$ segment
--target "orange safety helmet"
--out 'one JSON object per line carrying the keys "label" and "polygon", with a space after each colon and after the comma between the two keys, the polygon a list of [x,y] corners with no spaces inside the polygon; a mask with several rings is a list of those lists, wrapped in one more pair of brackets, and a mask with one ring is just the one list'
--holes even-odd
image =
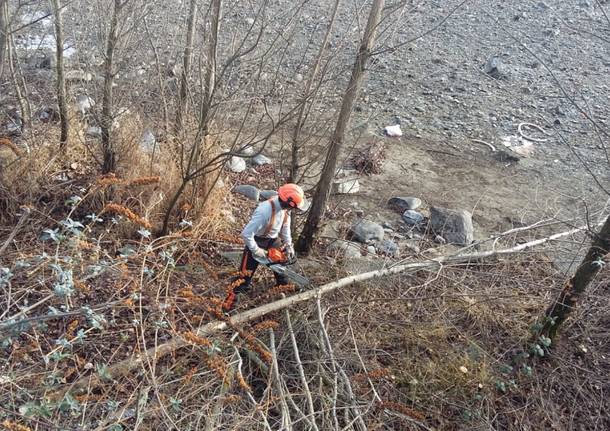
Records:
{"label": "orange safety helmet", "polygon": [[287,203],[290,207],[295,208],[302,210],[306,208],[306,201],[303,189],[299,186],[295,184],[289,183],[279,187],[278,192],[279,197],[283,202]]}

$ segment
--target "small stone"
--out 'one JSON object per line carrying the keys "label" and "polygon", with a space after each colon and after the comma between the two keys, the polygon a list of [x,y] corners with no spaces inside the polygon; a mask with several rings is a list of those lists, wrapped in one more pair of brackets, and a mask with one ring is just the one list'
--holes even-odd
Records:
{"label": "small stone", "polygon": [[382,226],[377,223],[368,220],[360,219],[355,222],[351,227],[351,231],[354,237],[354,239],[360,242],[365,243],[372,241],[383,241],[385,233]]}
{"label": "small stone", "polygon": [[267,165],[272,163],[271,159],[262,154],[258,154],[252,158],[252,163],[257,166]]}
{"label": "small stone", "polygon": [[41,109],[38,114],[38,118],[44,123],[54,122],[59,120],[59,114],[58,110],[52,107],[46,107],[42,109]]}
{"label": "small stone", "polygon": [[376,251],[375,247],[371,245],[367,247],[367,251],[369,254],[376,255]]}
{"label": "small stone", "polygon": [[388,200],[388,207],[401,213],[407,210],[415,210],[421,206],[422,202],[419,198],[413,197],[394,197]]}
{"label": "small stone", "polygon": [[302,82],[303,80],[303,75],[299,73],[300,74],[296,74],[295,79],[296,82]]}
{"label": "small stone", "polygon": [[490,76],[495,79],[500,79],[505,76],[503,64],[501,58],[497,56],[494,56],[489,58],[484,67],[484,72]]}
{"label": "small stone", "polygon": [[463,374],[467,374],[468,373],[468,369],[464,366],[460,366],[459,369]]}
{"label": "small stone", "polygon": [[422,214],[416,211],[412,210],[407,210],[403,213],[402,217],[405,223],[409,225],[414,226],[419,224],[423,222],[425,218]]}
{"label": "small stone", "polygon": [[386,239],[377,244],[377,252],[382,255],[385,255],[391,257],[399,257],[399,247],[393,240]]}
{"label": "small stone", "polygon": [[227,163],[227,167],[233,172],[236,173],[240,173],[246,170],[246,162],[243,158],[236,156],[232,156]]}
{"label": "small stone", "polygon": [[259,200],[259,194],[260,194],[259,190],[255,187],[251,185],[239,185],[234,188],[233,192],[236,193],[243,195],[252,200],[257,201]]}
{"label": "small stone", "polygon": [[403,133],[399,124],[391,126],[387,126],[384,128],[384,132],[386,136],[391,137],[400,137],[404,134]]}
{"label": "small stone", "polygon": [[85,364],[84,367],[85,370],[89,370],[94,368],[94,365],[90,362],[89,362]]}
{"label": "small stone", "polygon": [[252,26],[255,22],[255,19],[251,17],[247,17],[245,21],[248,26]]}
{"label": "small stone", "polygon": [[80,165],[77,163],[75,162],[70,164],[70,169],[75,170],[77,170],[78,169]]}
{"label": "small stone", "polygon": [[261,190],[259,195],[259,199],[264,201],[274,197],[278,195],[277,191],[273,190]]}

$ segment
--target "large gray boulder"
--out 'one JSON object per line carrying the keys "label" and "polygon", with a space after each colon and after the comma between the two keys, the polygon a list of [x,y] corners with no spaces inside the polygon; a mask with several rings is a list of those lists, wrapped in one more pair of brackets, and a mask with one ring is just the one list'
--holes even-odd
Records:
{"label": "large gray boulder", "polygon": [[462,210],[454,210],[438,207],[431,207],[430,212],[430,221],[432,229],[435,233],[443,237],[448,243],[462,245],[467,245],[471,244],[474,238],[474,229],[472,221],[472,215],[468,211]]}
{"label": "large gray boulder", "polygon": [[373,241],[383,241],[385,233],[383,227],[379,224],[368,220],[360,219],[355,222],[351,227],[351,231],[355,240],[363,243],[367,243]]}
{"label": "large gray boulder", "polygon": [[234,188],[234,192],[242,195],[252,200],[257,201],[259,200],[259,196],[260,194],[259,190],[255,187],[251,185],[239,185]]}

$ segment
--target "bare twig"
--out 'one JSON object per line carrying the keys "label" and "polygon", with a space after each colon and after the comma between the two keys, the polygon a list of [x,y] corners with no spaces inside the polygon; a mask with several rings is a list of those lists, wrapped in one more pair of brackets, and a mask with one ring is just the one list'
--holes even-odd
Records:
{"label": "bare twig", "polygon": [[296,361],[297,367],[303,388],[307,399],[309,411],[309,416],[311,417],[311,421],[312,429],[318,430],[315,418],[315,409],[311,393],[305,374],[299,352],[298,345],[293,329],[292,325],[289,311],[285,309],[285,316],[287,327],[290,337],[292,344],[294,355]]}

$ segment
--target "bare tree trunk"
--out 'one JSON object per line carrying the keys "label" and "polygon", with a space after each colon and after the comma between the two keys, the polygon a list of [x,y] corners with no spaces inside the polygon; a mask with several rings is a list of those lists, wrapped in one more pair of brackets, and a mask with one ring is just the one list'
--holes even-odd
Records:
{"label": "bare tree trunk", "polygon": [[384,0],[374,0],[370,12],[365,32],[357,55],[348,86],[343,98],[340,112],[334,133],[331,140],[327,155],[313,199],[311,208],[303,230],[297,242],[296,247],[298,251],[307,253],[312,249],[314,234],[318,231],[320,222],[323,216],[331,190],[332,182],[335,172],[339,153],[342,146],[352,110],[359,93],[365,74],[365,67],[371,55],[371,51],[375,43],[376,31],[381,19],[382,12],[385,2]]}
{"label": "bare tree trunk", "polygon": [[21,127],[22,132],[28,127],[31,122],[31,108],[29,100],[27,96],[27,87],[25,79],[22,73],[16,53],[14,41],[12,36],[10,33],[10,26],[9,26],[7,45],[7,58],[12,79],[21,113],[22,120]]}
{"label": "bare tree trunk", "polygon": [[7,49],[8,41],[8,0],[0,0],[0,82],[3,77],[4,67]]}
{"label": "bare tree trunk", "polygon": [[204,92],[201,109],[198,132],[200,140],[208,134],[208,131],[213,95],[216,83],[217,51],[218,38],[222,11],[222,0],[212,0],[212,14],[211,29],[206,52],[206,69],[204,87]]}
{"label": "bare tree trunk", "polygon": [[197,135],[189,152],[189,156],[186,168],[182,173],[183,177],[182,183],[172,198],[164,216],[164,220],[160,235],[167,235],[169,228],[169,222],[174,208],[187,185],[193,180],[192,171],[193,166],[200,157],[201,146],[205,144],[207,136],[209,132],[209,126],[213,95],[216,83],[217,51],[218,37],[222,12],[222,0],[212,0],[211,9],[211,29],[207,43],[206,50],[206,66],[203,93],[200,109],[200,115]]}
{"label": "bare tree trunk", "polygon": [[114,55],[118,40],[118,16],[124,4],[119,0],[114,0],[114,3],[109,31],[106,48],[106,53],[104,65],[104,86],[101,125],[103,159],[102,174],[116,171],[116,154],[111,134],[113,123],[113,85],[114,81],[113,62]]}
{"label": "bare tree trunk", "polygon": [[[144,16],[143,21],[147,35],[155,60],[155,64],[157,73],[157,77],[159,88],[159,93],[160,93],[164,128],[163,130],[166,137],[169,133],[169,122],[168,107],[165,90],[165,85],[161,68],[161,63],[159,53],[157,48],[155,45],[147,20],[146,16]],[[154,157],[154,150],[153,155]],[[152,158],[151,163],[152,165]]]}
{"label": "bare tree trunk", "polygon": [[60,0],[52,0],[55,23],[56,51],[56,76],[57,95],[61,130],[60,139],[60,148],[64,150],[67,144],[69,129],[66,95],[66,90],[64,70],[64,55],[63,51],[64,45],[63,27],[62,10]]}
{"label": "bare tree trunk", "polygon": [[575,273],[565,285],[559,297],[547,310],[545,314],[544,325],[541,331],[541,335],[546,335],[552,340],[557,334],[559,328],[569,316],[581,298],[591,281],[604,265],[604,258],[610,251],[610,217],[609,215],[600,231],[596,236],[587,254],[577,269]]}
{"label": "bare tree trunk", "polygon": [[[290,173],[289,182],[297,182],[300,165],[299,161],[300,139],[300,135],[306,119],[306,109],[308,105],[304,100],[300,107],[293,135],[292,144]],[[311,93],[322,59],[324,53],[328,45],[329,39],[335,22],[338,9],[341,0],[335,0],[329,24],[316,59],[303,96],[305,99],[311,97]]]}
{"label": "bare tree trunk", "polygon": [[187,23],[187,33],[186,44],[183,56],[183,66],[181,76],[181,82],[178,100],[175,124],[174,127],[174,133],[177,137],[183,129],[183,121],[184,111],[186,110],[190,70],[192,59],[192,51],[198,7],[197,4],[197,0],[191,0],[190,5]]}

